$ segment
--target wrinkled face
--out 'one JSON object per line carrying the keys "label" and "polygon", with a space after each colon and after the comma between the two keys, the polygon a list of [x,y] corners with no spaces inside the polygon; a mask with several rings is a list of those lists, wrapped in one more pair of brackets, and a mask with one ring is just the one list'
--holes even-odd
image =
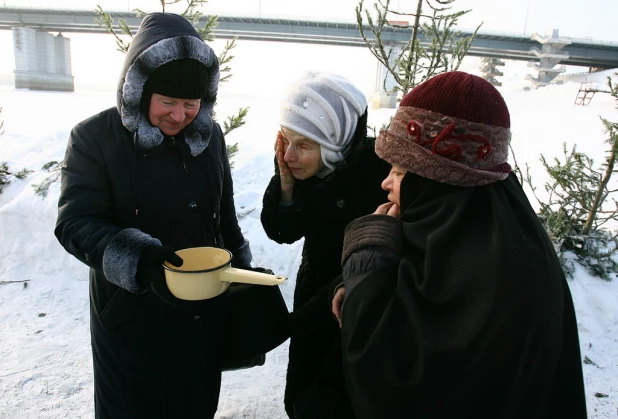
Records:
{"label": "wrinkled face", "polygon": [[389,192],[388,197],[389,201],[396,204],[400,206],[400,187],[404,176],[407,172],[407,170],[397,165],[393,165],[389,174],[387,178],[382,182],[381,187],[385,190]]}
{"label": "wrinkled face", "polygon": [[284,159],[291,171],[295,179],[303,180],[311,177],[315,175],[322,169],[323,165],[321,157],[321,149],[319,144],[289,129],[282,127],[284,150]]}
{"label": "wrinkled face", "polygon": [[152,125],[159,128],[161,132],[167,135],[172,136],[177,134],[194,120],[200,109],[200,99],[181,99],[173,98],[154,93],[151,99],[149,109],[149,119]]}

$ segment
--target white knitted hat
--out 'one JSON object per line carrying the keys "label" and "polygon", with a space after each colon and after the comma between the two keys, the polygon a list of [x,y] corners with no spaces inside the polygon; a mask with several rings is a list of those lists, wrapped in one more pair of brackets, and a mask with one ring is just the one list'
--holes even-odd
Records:
{"label": "white knitted hat", "polygon": [[343,160],[343,152],[352,139],[357,127],[358,120],[365,113],[367,106],[366,98],[362,92],[348,80],[339,75],[309,72],[288,88],[283,97],[280,109],[280,125],[306,137],[320,144],[322,161],[326,167],[332,171],[336,163]]}

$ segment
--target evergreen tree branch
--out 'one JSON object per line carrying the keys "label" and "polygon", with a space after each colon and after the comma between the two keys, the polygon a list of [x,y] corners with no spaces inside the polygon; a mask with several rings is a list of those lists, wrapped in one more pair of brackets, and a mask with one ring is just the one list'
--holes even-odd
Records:
{"label": "evergreen tree branch", "polygon": [[227,121],[224,121],[224,127],[223,131],[224,135],[226,135],[233,130],[245,124],[244,119],[248,112],[249,108],[245,107],[246,108],[241,108],[238,112],[238,114],[228,117]]}
{"label": "evergreen tree branch", "polygon": [[[127,52],[129,47],[130,43],[126,43],[116,32],[114,28],[114,22],[112,17],[110,13],[104,12],[100,5],[97,5],[95,12],[100,16],[100,20],[95,18],[95,22],[103,29],[107,32],[111,34],[115,38],[118,51],[125,53]],[[133,36],[129,28],[127,23],[124,19],[120,19],[118,24],[123,34],[130,36],[132,38]]]}
{"label": "evergreen tree branch", "polygon": [[[395,81],[396,85],[390,93],[401,91],[404,95],[415,86],[433,76],[443,72],[458,69],[480,27],[480,24],[470,37],[463,37],[460,31],[454,30],[459,18],[471,10],[451,12],[451,4],[456,0],[417,0],[415,13],[395,11],[390,7],[390,0],[378,0],[374,3],[375,21],[361,0],[356,7],[356,16],[362,38],[369,49]],[[392,48],[387,52],[382,35],[386,27],[397,28],[411,28],[412,32],[409,40],[396,56],[390,56],[394,52]],[[414,17],[413,23],[406,24],[398,20],[388,20],[389,15]],[[430,42],[426,48],[420,41],[422,34]],[[425,5],[431,10],[432,14],[422,13]],[[368,39],[367,30],[372,32],[374,39]]]}
{"label": "evergreen tree branch", "polygon": [[220,72],[222,75],[226,72],[226,75],[220,78],[220,83],[228,81],[231,76],[231,67],[227,64],[235,57],[232,55],[230,55],[231,50],[236,47],[236,37],[235,37],[227,41],[225,46],[222,52],[218,57],[219,64],[220,68]]}

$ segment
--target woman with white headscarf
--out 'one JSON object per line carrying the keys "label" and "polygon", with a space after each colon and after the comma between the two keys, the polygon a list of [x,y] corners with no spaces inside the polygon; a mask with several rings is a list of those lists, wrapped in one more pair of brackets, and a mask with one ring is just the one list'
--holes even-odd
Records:
{"label": "woman with white headscarf", "polygon": [[358,217],[372,213],[376,206],[386,202],[387,193],[379,186],[390,170],[390,165],[377,157],[374,151],[374,138],[367,138],[367,104],[364,94],[348,80],[338,75],[309,73],[288,88],[281,102],[280,115],[281,130],[277,133],[275,174],[265,192],[261,217],[262,224],[268,236],[277,243],[292,243],[304,238],[302,262],[297,275],[293,309],[289,319],[292,330],[285,396],[285,408],[290,418],[348,418],[353,416],[344,387],[340,363],[339,325],[331,313],[332,293],[341,271],[341,259],[344,231],[347,224]]}

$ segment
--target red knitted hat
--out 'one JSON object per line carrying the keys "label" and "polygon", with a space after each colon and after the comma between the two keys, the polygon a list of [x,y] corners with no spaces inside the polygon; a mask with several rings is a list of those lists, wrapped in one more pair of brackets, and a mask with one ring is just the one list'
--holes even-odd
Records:
{"label": "red knitted hat", "polygon": [[452,71],[434,77],[417,86],[403,98],[388,130],[382,130],[376,142],[376,153],[382,158],[392,164],[401,166],[411,172],[444,183],[461,186],[478,186],[505,179],[511,170],[507,162],[510,137],[510,118],[506,103],[495,87],[480,77],[457,71]]}

